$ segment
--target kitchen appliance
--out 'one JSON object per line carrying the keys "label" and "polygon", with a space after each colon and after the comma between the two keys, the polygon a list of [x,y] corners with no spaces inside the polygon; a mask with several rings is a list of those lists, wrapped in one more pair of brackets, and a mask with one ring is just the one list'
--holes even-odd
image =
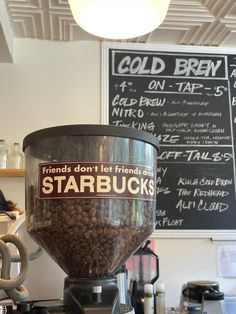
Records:
{"label": "kitchen appliance", "polygon": [[180,314],[224,314],[223,307],[224,294],[219,290],[219,286],[218,282],[214,281],[207,281],[204,280],[200,281],[190,281],[183,286],[181,294],[180,309]]}
{"label": "kitchen appliance", "polygon": [[67,274],[64,284],[64,297],[62,302],[37,302],[30,305],[30,312],[40,308],[52,312],[103,314],[120,314],[123,310],[119,298],[116,273],[126,261],[151,234],[155,226],[156,192],[156,162],[159,143],[157,139],[149,133],[134,129],[104,125],[71,125],[54,127],[36,131],[25,137],[23,147],[25,153],[26,173],[26,220],[27,230],[31,236],[56,262]]}
{"label": "kitchen appliance", "polygon": [[202,306],[202,313],[205,314],[223,314],[227,313],[224,311],[224,303],[223,305],[224,299],[224,295],[222,292],[214,291],[209,291],[205,292],[204,291]]}
{"label": "kitchen appliance", "polygon": [[134,308],[136,314],[144,314],[144,284],[154,284],[159,277],[159,259],[157,255],[149,248],[151,242],[149,239],[145,244],[145,245],[139,248],[129,259],[127,263],[127,267],[129,272],[130,284],[131,299],[131,303]]}

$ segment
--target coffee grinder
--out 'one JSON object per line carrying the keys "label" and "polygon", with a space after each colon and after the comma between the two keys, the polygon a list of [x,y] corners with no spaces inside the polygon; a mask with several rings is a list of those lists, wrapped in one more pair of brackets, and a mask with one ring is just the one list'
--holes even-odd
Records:
{"label": "coffee grinder", "polygon": [[27,231],[31,236],[53,259],[67,274],[64,285],[63,311],[70,314],[79,313],[102,314],[121,314],[121,307],[115,274],[126,261],[146,240],[151,234],[155,226],[156,192],[156,161],[159,148],[158,140],[149,133],[134,129],[104,125],[69,125],[49,128],[36,131],[25,137],[23,144],[26,166],[26,219]]}

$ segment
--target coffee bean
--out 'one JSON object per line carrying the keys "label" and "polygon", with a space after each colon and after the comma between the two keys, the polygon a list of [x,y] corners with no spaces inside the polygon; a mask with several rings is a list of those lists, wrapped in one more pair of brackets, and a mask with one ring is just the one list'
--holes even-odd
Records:
{"label": "coffee bean", "polygon": [[143,243],[153,230],[153,225],[155,209],[155,201],[128,200],[110,199],[61,199],[42,200],[36,198],[36,192],[34,188],[29,188],[31,195],[30,201],[31,207],[28,212],[27,228],[32,237],[45,249],[69,276],[82,278],[100,278],[113,275],[117,270],[133,252],[133,248],[137,248]]}
{"label": "coffee bean", "polygon": [[96,215],[97,211],[98,210],[94,207],[92,207],[89,211],[88,215],[90,216],[88,217],[94,217]]}

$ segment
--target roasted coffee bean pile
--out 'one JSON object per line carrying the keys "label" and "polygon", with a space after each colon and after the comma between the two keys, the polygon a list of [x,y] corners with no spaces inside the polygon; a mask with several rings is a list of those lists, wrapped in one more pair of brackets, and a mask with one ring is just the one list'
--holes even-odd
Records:
{"label": "roasted coffee bean pile", "polygon": [[34,199],[32,206],[29,211],[27,223],[29,233],[51,256],[69,276],[81,278],[98,278],[113,275],[117,270],[133,252],[133,248],[137,249],[153,231],[153,225],[155,209],[155,202],[136,200],[100,199],[80,199],[46,200]]}

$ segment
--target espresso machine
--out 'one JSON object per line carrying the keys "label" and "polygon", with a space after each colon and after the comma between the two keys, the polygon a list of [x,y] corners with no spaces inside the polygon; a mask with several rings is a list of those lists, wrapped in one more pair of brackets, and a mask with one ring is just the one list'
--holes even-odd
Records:
{"label": "espresso machine", "polygon": [[183,314],[225,314],[223,301],[224,299],[224,293],[220,291],[218,282],[214,281],[201,280],[197,281],[190,281],[183,286],[181,294],[180,307],[180,313]]}
{"label": "espresso machine", "polygon": [[63,301],[53,301],[28,302],[28,304],[18,304],[19,312],[38,313],[39,309],[50,313],[87,314],[111,314],[130,313],[120,301],[116,273],[133,253],[144,243],[154,230],[155,224],[156,196],[155,188],[156,184],[156,162],[159,145],[157,138],[146,132],[134,129],[104,125],[68,125],[48,128],[36,131],[26,136],[23,142],[23,148],[25,153],[26,175],[26,224],[28,233],[52,258],[68,275],[65,279]]}

